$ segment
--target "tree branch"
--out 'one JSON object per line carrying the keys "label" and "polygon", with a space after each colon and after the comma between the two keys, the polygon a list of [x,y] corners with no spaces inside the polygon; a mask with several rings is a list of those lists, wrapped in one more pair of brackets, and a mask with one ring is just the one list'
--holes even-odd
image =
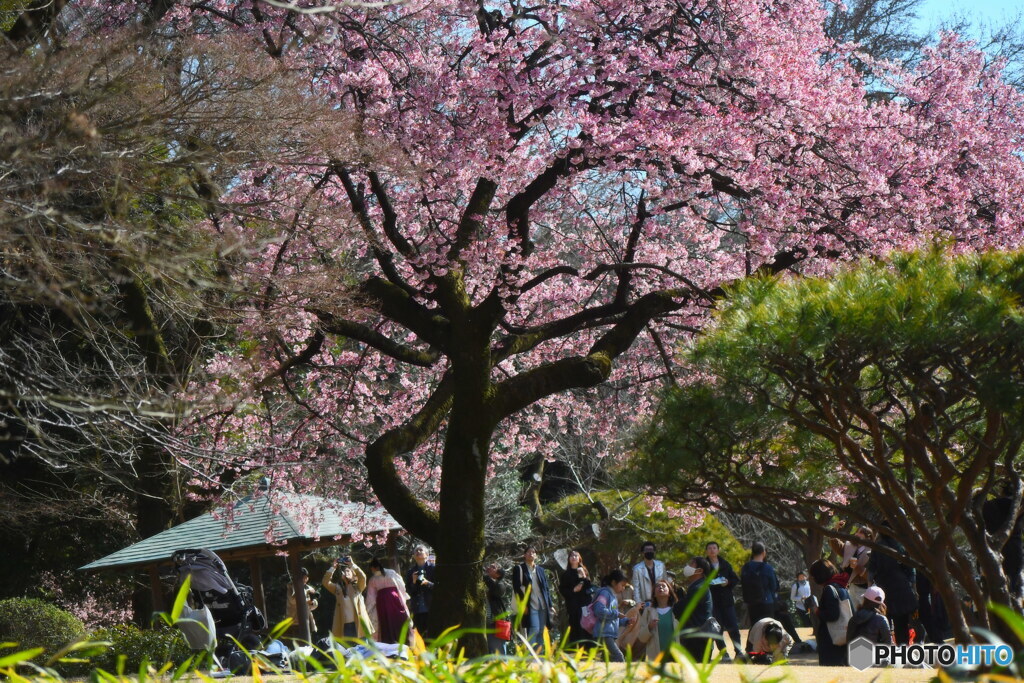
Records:
{"label": "tree branch", "polygon": [[256,388],[262,388],[275,378],[282,376],[295,367],[309,363],[314,356],[322,349],[325,338],[323,330],[317,329],[307,341],[306,346],[301,352],[287,359],[280,364],[278,368],[264,378],[258,383]]}
{"label": "tree branch", "polygon": [[[329,167],[340,180],[349,199],[353,211],[380,268],[389,281],[406,291],[412,297],[419,293],[400,275],[394,262],[393,254],[386,249],[375,231],[360,189],[356,187],[347,169],[340,162],[332,161]],[[388,214],[385,212],[385,223],[388,223]],[[392,225],[392,229],[397,235],[397,228]]]}
{"label": "tree branch", "polygon": [[468,245],[474,234],[479,231],[483,224],[485,215],[489,209],[497,187],[496,183],[486,178],[480,178],[477,183],[461,218],[456,234],[454,243],[449,251],[448,261],[458,261],[462,252]]}
{"label": "tree branch", "polygon": [[405,289],[383,278],[371,277],[362,284],[361,291],[371,298],[386,317],[412,331],[429,345],[443,352],[447,350],[451,327],[450,322],[442,315],[428,309],[413,299]]}
{"label": "tree branch", "polygon": [[367,447],[365,459],[369,482],[380,501],[402,526],[415,536],[433,545],[437,544],[441,530],[436,512],[428,510],[402,480],[394,465],[395,457],[410,452],[425,442],[438,428],[451,407],[454,382],[447,373],[423,406],[412,418],[402,425],[387,431]]}
{"label": "tree branch", "polygon": [[529,256],[532,252],[534,246],[529,234],[529,212],[531,207],[556,185],[558,180],[569,175],[575,170],[582,170],[586,165],[573,164],[572,158],[581,154],[580,150],[575,150],[556,161],[532,181],[520,192],[510,199],[506,207],[506,219],[510,237],[518,240],[523,258]]}
{"label": "tree branch", "polygon": [[389,338],[366,325],[336,317],[332,314],[321,310],[311,310],[321,321],[321,328],[323,332],[340,335],[362,342],[398,361],[422,367],[432,366],[440,357],[440,353],[434,348],[423,350],[413,348],[399,343]]}
{"label": "tree branch", "polygon": [[660,291],[645,295],[629,307],[621,320],[616,324],[592,346],[586,355],[567,358],[544,364],[515,376],[501,383],[496,387],[494,403],[497,416],[502,419],[547,396],[569,389],[593,386],[607,379],[611,372],[614,360],[628,349],[650,320],[660,315],[679,308],[684,304],[675,300],[679,292]]}
{"label": "tree branch", "polygon": [[386,188],[376,172],[370,171],[368,175],[372,190],[381,208],[383,215],[383,221],[382,228],[384,233],[399,252],[408,259],[416,257],[416,250],[399,231],[397,225],[397,217]]}

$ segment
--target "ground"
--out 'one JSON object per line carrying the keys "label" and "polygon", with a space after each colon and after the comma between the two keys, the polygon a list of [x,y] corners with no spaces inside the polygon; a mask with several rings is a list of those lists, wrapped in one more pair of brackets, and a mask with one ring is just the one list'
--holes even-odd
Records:
{"label": "ground", "polygon": [[771,681],[782,675],[785,681],[793,683],[866,683],[870,682],[887,683],[919,682],[930,681],[936,673],[932,670],[912,669],[869,669],[861,673],[854,668],[821,667],[814,665],[799,665],[782,668],[778,667],[763,667],[728,664],[717,666],[709,679],[709,683],[723,683],[737,681]]}
{"label": "ground", "polygon": [[[930,681],[936,673],[929,669],[886,669],[874,668],[861,672],[851,667],[817,667],[817,656],[813,654],[796,656],[785,666],[762,666],[731,664],[719,664],[708,679],[708,683],[723,683],[739,681],[755,681],[764,682],[777,680],[781,678],[790,683],[894,683]],[[812,637],[811,628],[800,628],[796,630],[804,640]],[[741,642],[746,642],[747,630],[741,630]]]}

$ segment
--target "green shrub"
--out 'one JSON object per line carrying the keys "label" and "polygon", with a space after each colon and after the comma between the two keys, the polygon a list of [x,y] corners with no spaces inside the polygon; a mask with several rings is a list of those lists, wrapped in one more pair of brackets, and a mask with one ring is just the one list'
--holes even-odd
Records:
{"label": "green shrub", "polygon": [[61,650],[64,646],[82,638],[86,631],[83,622],[70,613],[44,601],[32,598],[13,598],[0,601],[0,642],[11,642],[18,643],[21,649],[44,648],[44,657],[49,657]]}
{"label": "green shrub", "polygon": [[[649,540],[657,543],[657,556],[666,563],[666,568],[678,573],[693,556],[704,556],[706,542],[714,541],[719,544],[722,556],[729,560],[737,572],[749,553],[723,524],[711,515],[706,515],[701,526],[692,529],[685,535],[678,532],[682,520],[670,514],[673,504],[666,502],[664,511],[651,511],[647,501],[627,491],[595,491],[589,497],[583,494],[570,495],[546,507],[544,521],[556,536],[568,536],[573,539],[571,546],[583,552],[585,563],[589,555],[596,559],[596,564],[588,567],[593,577],[599,577],[616,568],[628,569],[640,560],[640,543]],[[603,519],[590,498],[600,503],[608,510],[620,509],[624,500],[629,502],[630,515],[623,520],[620,515],[613,515],[611,519]],[[600,526],[600,538],[579,531],[589,529],[596,524]]]}
{"label": "green shrub", "polygon": [[122,624],[98,630],[90,634],[90,639],[96,641],[108,641],[113,644],[106,652],[91,658],[91,667],[113,672],[117,670],[119,657],[125,656],[124,672],[137,672],[143,660],[147,660],[158,667],[165,663],[179,664],[188,658],[193,654],[178,629],[160,625],[154,629],[141,629],[132,624]]}

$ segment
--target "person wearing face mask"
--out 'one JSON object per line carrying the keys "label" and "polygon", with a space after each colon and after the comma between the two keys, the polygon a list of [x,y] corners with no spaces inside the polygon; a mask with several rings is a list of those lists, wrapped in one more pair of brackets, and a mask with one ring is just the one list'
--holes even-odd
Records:
{"label": "person wearing face mask", "polygon": [[681,619],[692,602],[692,610],[683,627],[684,632],[689,631],[697,635],[683,635],[681,642],[696,662],[712,657],[714,651],[709,634],[720,635],[722,629],[712,615],[713,607],[708,578],[712,570],[706,557],[697,556],[692,558],[682,571],[684,590],[673,607],[673,612],[677,619]]}
{"label": "person wearing face mask", "polygon": [[655,559],[656,547],[652,541],[647,541],[642,544],[641,549],[643,560],[632,568],[632,584],[634,588],[634,598],[637,604],[650,604],[653,599],[653,588],[656,581],[665,578],[665,562]]}
{"label": "person wearing face mask", "polygon": [[809,607],[806,602],[811,596],[811,589],[805,572],[802,571],[797,574],[796,581],[791,585],[790,598],[796,610],[801,626],[806,627],[811,626],[811,622],[809,616]]}

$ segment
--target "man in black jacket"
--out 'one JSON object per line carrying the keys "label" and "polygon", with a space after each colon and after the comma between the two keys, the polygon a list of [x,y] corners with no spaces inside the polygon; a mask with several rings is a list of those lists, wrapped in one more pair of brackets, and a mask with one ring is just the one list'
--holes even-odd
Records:
{"label": "man in black jacket", "polygon": [[[733,643],[736,658],[740,658],[742,652],[740,644],[740,632],[735,609],[734,588],[739,583],[739,579],[730,563],[719,555],[719,544],[713,541],[706,544],[706,557],[712,569],[717,571],[716,577],[711,583],[710,589],[713,605],[713,615],[722,627],[723,632],[728,634]],[[718,647],[728,654],[724,640],[718,643]]]}
{"label": "man in black jacket", "polygon": [[743,565],[740,575],[743,598],[747,606],[751,625],[764,618],[775,618],[775,605],[779,586],[776,574],[773,567],[767,562],[767,554],[765,546],[760,542],[754,542],[751,549],[751,559]]}
{"label": "man in black jacket", "polygon": [[414,564],[407,572],[405,578],[406,589],[409,596],[409,610],[413,618],[413,624],[423,639],[428,637],[428,619],[432,598],[432,592],[434,587],[435,567],[433,563],[428,562],[427,548],[419,544],[414,551]]}

